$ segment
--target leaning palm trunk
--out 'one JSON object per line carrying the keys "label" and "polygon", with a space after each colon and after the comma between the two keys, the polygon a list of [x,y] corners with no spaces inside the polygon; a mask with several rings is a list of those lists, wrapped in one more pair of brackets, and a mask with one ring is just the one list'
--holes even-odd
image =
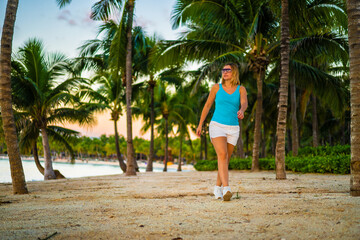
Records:
{"label": "leaning palm trunk", "polygon": [[46,127],[42,127],[41,130],[43,147],[44,151],[45,170],[44,173],[44,180],[47,180],[56,179],[56,176],[53,169],[52,165],[51,154],[48,137],[46,130]]}
{"label": "leaning palm trunk", "polygon": [[292,155],[297,157],[298,153],[299,144],[298,131],[297,113],[296,98],[296,89],[295,80],[293,77],[290,81],[291,102],[291,108],[292,128]]}
{"label": "leaning palm trunk", "polygon": [[289,8],[288,4],[288,0],[281,0],[281,17],[282,15],[281,24],[281,72],[279,94],[278,114],[277,125],[277,138],[275,158],[276,168],[276,179],[286,179],[285,164],[285,142],[286,122],[287,114],[288,92],[289,66],[290,47],[289,46],[289,17],[288,12]]}
{"label": "leaning palm trunk", "polygon": [[350,52],[350,80],[351,102],[351,165],[350,194],[353,196],[360,196],[360,67],[360,23],[359,19],[360,13],[360,1],[356,0],[347,0],[348,20],[348,33]]}
{"label": "leaning palm trunk", "polygon": [[255,119],[254,141],[253,148],[253,153],[252,166],[251,170],[254,171],[258,171],[260,170],[259,163],[259,152],[261,137],[261,122],[263,107],[263,102],[262,104],[263,99],[262,88],[263,82],[263,78],[265,75],[265,70],[261,68],[260,68],[259,72],[257,75],[257,101]]}
{"label": "leaning palm trunk", "polygon": [[28,192],[21,160],[14,118],[13,114],[11,92],[11,59],[12,43],[14,27],[18,5],[18,0],[8,0],[1,39],[0,72],[0,98],[1,114],[5,139],[7,146],[12,179],[13,191],[14,194],[27,194]]}
{"label": "leaning palm trunk", "polygon": [[[39,160],[37,146],[36,142],[35,141],[33,148],[33,154],[35,163],[39,171],[43,176],[44,174],[44,168],[41,164]],[[60,173],[61,172],[55,169],[54,172],[57,180],[58,179],[63,179],[66,177],[64,176]]]}
{"label": "leaning palm trunk", "polygon": [[146,169],[147,172],[149,172],[153,171],[153,167],[154,151],[154,123],[155,119],[154,100],[154,93],[155,81],[152,80],[152,76],[149,83],[149,84],[151,95],[151,117],[150,115],[151,132],[150,149],[149,158]]}
{"label": "leaning palm trunk", "polygon": [[313,143],[313,147],[318,147],[319,145],[318,132],[318,128],[317,111],[317,104],[316,97],[313,92],[312,97],[312,125]]}
{"label": "leaning palm trunk", "polygon": [[132,175],[136,175],[134,160],[133,152],[132,129],[132,114],[131,107],[132,85],[132,26],[133,22],[134,4],[135,4],[134,0],[129,0],[127,6],[129,11],[127,29],[127,42],[126,65],[126,98],[127,120],[127,164],[126,175],[128,176]]}
{"label": "leaning palm trunk", "polygon": [[164,167],[163,171],[166,172],[167,172],[168,155],[168,116],[166,115],[164,115],[165,121],[165,156]]}
{"label": "leaning palm trunk", "polygon": [[37,144],[35,141],[33,148],[33,155],[36,166],[39,171],[43,176],[44,174],[44,169],[39,160],[38,153]]}
{"label": "leaning palm trunk", "polygon": [[114,120],[115,139],[115,144],[116,148],[117,158],[118,159],[121,170],[125,173],[126,171],[126,164],[125,164],[121,155],[119,144],[119,139],[117,125],[117,120]]}

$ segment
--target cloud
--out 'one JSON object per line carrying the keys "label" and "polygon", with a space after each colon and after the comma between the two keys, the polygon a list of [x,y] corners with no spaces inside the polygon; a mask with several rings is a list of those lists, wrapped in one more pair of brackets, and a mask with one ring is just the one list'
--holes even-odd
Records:
{"label": "cloud", "polygon": [[83,16],[81,20],[81,23],[84,25],[88,26],[92,26],[94,24],[94,20],[93,20],[89,17],[91,17],[91,12],[86,12]]}
{"label": "cloud", "polygon": [[74,26],[78,24],[73,20],[72,19],[68,21],[68,24],[72,26]]}
{"label": "cloud", "polygon": [[81,12],[83,13],[73,15],[70,11],[71,10],[65,10],[61,11],[57,18],[62,21],[65,21],[68,25],[72,26],[76,26],[85,27],[92,26],[94,25],[94,21],[90,18],[91,14],[91,12]]}
{"label": "cloud", "polygon": [[70,26],[74,26],[77,25],[77,24],[73,17],[72,16],[71,12],[68,10],[64,10],[60,12],[57,18],[60,20],[67,22]]}
{"label": "cloud", "polygon": [[135,19],[135,21],[134,25],[139,26],[140,26],[145,29],[149,28],[149,26],[151,26],[150,28],[156,28],[156,26],[155,22],[152,21],[140,16]]}
{"label": "cloud", "polygon": [[62,10],[58,16],[58,19],[63,20],[68,20],[71,16],[71,12],[68,10],[63,10],[63,12]]}

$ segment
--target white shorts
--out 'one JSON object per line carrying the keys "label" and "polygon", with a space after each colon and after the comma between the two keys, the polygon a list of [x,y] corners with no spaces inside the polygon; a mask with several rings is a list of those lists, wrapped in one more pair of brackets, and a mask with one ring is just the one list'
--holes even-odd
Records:
{"label": "white shorts", "polygon": [[227,138],[227,142],[235,146],[237,143],[239,136],[240,128],[239,126],[227,125],[221,124],[217,122],[213,121],[211,121],[209,125],[209,133],[211,140],[212,138],[221,137],[225,137]]}

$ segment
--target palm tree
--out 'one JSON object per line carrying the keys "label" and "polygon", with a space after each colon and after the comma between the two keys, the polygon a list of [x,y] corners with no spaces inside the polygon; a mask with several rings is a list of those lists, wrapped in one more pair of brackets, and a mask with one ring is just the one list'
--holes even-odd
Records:
{"label": "palm tree", "polygon": [[[80,57],[76,60],[80,69],[87,69],[89,70],[96,69],[97,75],[89,84],[92,85],[94,81],[101,85],[99,91],[95,91],[89,86],[83,86],[82,93],[85,96],[103,105],[104,109],[111,110],[111,118],[114,122],[115,134],[118,138],[117,121],[122,113],[126,98],[124,85],[125,85],[124,69],[125,53],[119,43],[124,42],[126,37],[121,30],[124,27],[125,21],[124,18],[119,24],[111,20],[106,22],[100,26],[98,34],[104,33],[104,39],[87,40],[80,48]],[[133,59],[134,57],[133,70],[134,76],[143,75],[148,72],[148,61],[151,48],[150,41],[141,27],[138,26],[133,29],[132,38],[133,44]],[[115,139],[116,143],[117,155],[122,171],[126,173],[126,166],[122,159],[119,146],[118,139]],[[121,53],[119,56],[119,50]]]}
{"label": "palm tree", "polygon": [[356,0],[347,0],[348,22],[349,39],[350,53],[350,80],[351,102],[351,169],[350,192],[351,196],[360,196],[360,127],[358,122],[360,114],[360,71],[359,67],[360,59],[360,25],[359,21],[360,9],[360,2]]}
{"label": "palm tree", "polygon": [[173,27],[177,27],[181,24],[185,24],[190,29],[184,37],[177,41],[169,41],[164,44],[168,46],[163,54],[164,61],[174,61],[177,55],[186,60],[201,60],[206,62],[202,75],[212,72],[217,71],[221,65],[229,61],[242,62],[246,59],[257,83],[257,99],[254,135],[253,156],[253,163],[252,170],[256,171],[260,169],[258,163],[261,126],[262,106],[262,89],[266,71],[270,61],[269,56],[276,42],[276,34],[277,22],[274,14],[271,10],[266,1],[253,1],[249,2],[239,1],[202,1],[200,0],[192,1],[178,0],[172,17],[173,23]]}
{"label": "palm tree", "polygon": [[[135,115],[139,115],[140,112],[143,116],[143,120],[147,121],[150,117],[150,143],[149,156],[146,169],[146,172],[153,171],[154,149],[154,136],[155,112],[154,93],[154,89],[156,85],[156,80],[155,75],[157,71],[156,66],[152,62],[151,56],[153,52],[156,47],[159,40],[155,35],[151,37],[145,36],[145,34],[139,34],[138,41],[134,42],[135,47],[134,48],[134,64],[135,72],[145,77],[149,77],[149,80],[147,82],[148,88],[142,90],[142,96],[137,96],[135,99],[138,109],[142,109],[138,113],[135,109]],[[136,26],[137,32],[142,33],[142,29]],[[150,102],[144,104],[140,102],[149,100],[150,98]],[[149,130],[145,126],[144,131]],[[151,92],[149,97],[147,91]],[[145,106],[150,106],[150,109],[149,109]]]}
{"label": "palm tree", "polygon": [[[123,159],[120,151],[119,142],[119,136],[117,126],[118,121],[123,112],[123,108],[125,97],[125,90],[122,84],[121,78],[114,78],[114,75],[106,71],[102,71],[93,77],[89,84],[90,86],[84,86],[81,91],[85,93],[86,98],[90,98],[90,102],[95,102],[104,110],[109,110],[110,112],[111,119],[114,123],[115,143],[117,159],[118,159],[120,167],[125,174],[127,167]],[[101,86],[96,90],[94,90],[90,87],[92,85],[96,83]]]}
{"label": "palm tree", "polygon": [[[179,103],[179,99],[177,94],[171,94],[168,89],[168,84],[161,81],[155,89],[155,102],[158,104],[155,111],[161,112],[162,118],[159,119],[159,125],[158,132],[165,134],[165,150],[164,157],[165,155],[164,167],[163,171],[165,172],[167,171],[168,155],[168,151],[169,139],[168,141],[169,130],[173,129],[173,128],[177,122],[182,128],[187,125],[186,122],[185,117],[180,114],[185,110],[183,109],[191,110],[185,104]],[[181,132],[185,132],[184,128]]]}
{"label": "palm tree", "polygon": [[287,112],[288,90],[289,66],[290,48],[289,44],[290,40],[289,31],[289,9],[288,0],[282,0],[281,3],[281,72],[279,94],[279,103],[278,105],[279,111],[277,123],[277,129],[276,136],[277,134],[276,153],[275,157],[276,159],[276,179],[286,179],[285,164],[285,140],[286,122]]}
{"label": "palm tree", "polygon": [[133,155],[133,151],[132,130],[132,119],[131,108],[132,100],[131,102],[132,90],[132,32],[133,16],[134,10],[135,0],[128,0],[127,5],[128,13],[127,31],[126,64],[126,74],[125,72],[126,80],[126,96],[127,130],[127,169],[126,174],[127,176],[136,175],[135,164],[135,159]]}
{"label": "palm tree", "polygon": [[[309,38],[316,36],[323,36],[330,40],[328,36],[323,34],[333,33],[335,32],[341,35],[345,35],[347,27],[346,15],[344,2],[339,0],[331,1],[324,1],[320,2],[316,1],[311,1],[299,0],[297,1],[290,1],[290,22],[292,26],[290,33],[291,38],[297,39],[301,36]],[[293,155],[297,155],[299,145],[298,136],[298,127],[296,113],[297,106],[296,105],[296,82],[298,80],[295,74],[290,80],[291,107],[292,131],[292,151]],[[319,59],[326,59],[326,62],[338,64],[335,59],[331,57],[327,54],[324,56],[314,56],[314,52],[308,50],[307,58],[312,55],[312,60],[309,64],[317,68],[323,64],[319,63]],[[332,47],[328,46],[323,48],[330,52],[336,52],[340,49],[336,46]],[[316,126],[314,126],[314,139],[316,143]],[[308,63],[308,59],[302,61]],[[324,55],[323,52],[318,55]],[[314,118],[316,118],[316,114],[314,114]],[[303,27],[307,25],[309,27]]]}
{"label": "palm tree", "polygon": [[[70,90],[78,84],[79,78],[71,78],[56,85],[58,78],[62,76],[66,73],[64,70],[69,68],[66,57],[60,53],[50,54],[46,54],[43,49],[43,45],[41,41],[34,39],[29,39],[19,51],[13,65],[14,67],[14,101],[21,115],[30,118],[34,130],[41,131],[44,153],[45,163],[44,180],[56,178],[52,165],[50,148],[49,143],[49,133],[48,128],[51,124],[69,121],[73,122],[76,121],[82,124],[92,123],[93,119],[91,115],[92,110],[92,106],[82,104],[75,96],[70,93]],[[70,103],[74,107],[68,107]]]}
{"label": "palm tree", "polygon": [[[19,144],[22,151],[28,152],[32,151],[34,158],[35,163],[40,173],[44,176],[45,169],[41,164],[39,160],[37,144],[39,137],[40,132],[36,125],[34,121],[31,120],[31,116],[25,112],[26,113],[17,113],[16,111],[15,115],[17,124],[17,127],[20,131],[20,140]],[[51,139],[57,144],[65,147],[69,151],[71,155],[71,159],[72,163],[76,163],[75,162],[74,152],[70,142],[74,137],[78,136],[79,132],[65,128],[57,126],[47,126],[46,130]],[[14,77],[13,78],[13,85],[14,93],[13,91],[14,105],[17,109],[22,107],[20,106],[23,99],[22,99],[17,96],[19,88],[18,83],[22,81]],[[58,170],[54,170],[55,175],[56,179],[65,178]],[[25,92],[23,90],[20,94]]]}
{"label": "palm tree", "polygon": [[[201,60],[207,62],[207,68],[203,68],[203,75],[218,69],[219,64],[229,61],[243,62],[246,58],[248,60],[250,69],[254,73],[258,88],[257,95],[253,153],[253,170],[258,170],[258,163],[262,109],[262,84],[260,84],[265,79],[268,66],[278,59],[278,50],[280,45],[278,33],[278,25],[279,15],[276,9],[280,9],[277,1],[252,1],[250,2],[225,0],[221,1],[202,1],[198,0],[194,1],[179,0],[175,7],[173,17],[173,27],[177,27],[181,24],[186,25],[189,29],[183,37],[177,41],[171,41],[165,42],[166,49],[163,53],[163,61],[174,62],[179,55],[182,62],[184,55],[186,60]],[[331,20],[338,23],[343,23],[344,15],[339,6],[342,1],[335,1],[337,4],[325,4],[319,1],[308,3],[310,1],[301,1],[302,3],[306,2],[308,9],[306,16],[310,16],[314,21],[309,21],[305,18],[301,19],[302,23],[312,29],[317,25],[322,26]],[[296,1],[291,1],[295,12],[299,9]],[[301,25],[297,25],[297,29],[307,29]],[[324,32],[330,28],[326,25],[322,32]],[[305,14],[292,14],[297,15],[301,18]],[[302,65],[298,61],[297,65]]]}
{"label": "palm tree", "polygon": [[182,86],[178,87],[175,96],[177,104],[182,107],[178,108],[176,112],[179,114],[175,120],[175,124],[178,128],[179,140],[180,144],[179,149],[178,167],[177,171],[181,171],[182,156],[183,142],[184,138],[187,137],[191,145],[190,134],[188,128],[188,124],[197,121],[195,118],[195,114],[192,109],[193,106],[197,104],[198,99],[194,96],[190,96],[192,85],[188,85],[186,86]]}
{"label": "palm tree", "polygon": [[[126,65],[125,69],[126,89],[126,103],[127,125],[127,163],[126,176],[136,175],[135,166],[135,160],[133,154],[132,131],[131,99],[132,93],[132,30],[134,10],[135,0],[101,0],[93,5],[92,9],[92,13],[91,17],[96,20],[107,21],[114,10],[120,10],[123,5],[125,6],[122,18],[127,19],[125,31],[121,31],[119,34],[122,32],[126,32]],[[62,7],[71,2],[71,0],[57,0],[59,6]]]}
{"label": "palm tree", "polygon": [[14,194],[27,194],[28,192],[21,160],[17,137],[15,123],[12,106],[11,89],[11,62],[12,42],[15,22],[18,5],[18,0],[8,0],[6,10],[1,40],[0,67],[0,96],[1,114],[5,139],[7,146],[10,165],[12,179],[13,191]]}

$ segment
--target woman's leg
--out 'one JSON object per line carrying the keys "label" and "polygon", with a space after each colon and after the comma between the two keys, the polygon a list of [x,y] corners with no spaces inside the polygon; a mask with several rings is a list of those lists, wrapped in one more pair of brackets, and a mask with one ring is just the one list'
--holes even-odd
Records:
{"label": "woman's leg", "polygon": [[[232,155],[234,149],[234,145],[233,145],[229,143],[227,143],[227,156],[228,154],[227,161],[227,166],[229,166],[229,161]],[[219,170],[218,172],[216,185],[219,186],[223,185],[222,184],[219,173]]]}
{"label": "woman's leg", "polygon": [[[218,160],[218,174],[221,182],[223,186],[228,186],[228,161],[227,142],[227,138],[225,137],[215,137],[217,138],[212,138],[212,142],[216,152]],[[219,186],[218,183],[217,181],[217,185]]]}

